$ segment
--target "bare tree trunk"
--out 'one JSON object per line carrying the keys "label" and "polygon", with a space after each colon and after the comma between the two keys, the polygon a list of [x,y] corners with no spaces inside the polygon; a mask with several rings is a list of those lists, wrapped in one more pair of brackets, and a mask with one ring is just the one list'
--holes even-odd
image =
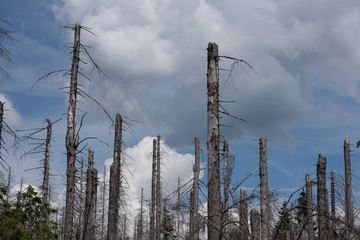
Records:
{"label": "bare tree trunk", "polygon": [[[9,167],[8,174],[8,178],[7,191],[8,189],[7,196],[7,202],[9,202],[10,191],[11,177],[11,167]],[[1,138],[0,136],[0,140],[1,142]],[[0,130],[1,132],[1,128]]]}
{"label": "bare tree trunk", "polygon": [[199,226],[198,205],[199,185],[200,166],[200,162],[199,151],[200,150],[199,143],[199,139],[195,137],[195,162],[193,170],[194,174],[193,185],[193,190],[191,196],[190,218],[190,240],[198,240],[199,238]]}
{"label": "bare tree trunk", "polygon": [[248,207],[246,198],[244,190],[240,189],[240,197],[239,216],[239,223],[240,235],[240,239],[238,240],[247,240],[249,239],[249,235],[248,216]]}
{"label": "bare tree trunk", "polygon": [[152,176],[151,195],[151,201],[150,220],[150,240],[155,240],[155,217],[156,197],[156,139],[153,139],[153,150],[152,169]]}
{"label": "bare tree trunk", "polygon": [[308,240],[314,240],[315,238],[314,231],[313,212],[313,202],[312,189],[312,185],[310,177],[308,171],[305,176],[306,184],[306,190],[307,208],[307,214],[308,220],[307,218],[308,225],[307,223],[308,235]]}
{"label": "bare tree trunk", "polygon": [[223,236],[224,240],[229,238],[228,233],[229,225],[228,227],[230,213],[229,208],[229,180],[230,182],[229,175],[229,162],[228,164],[229,158],[229,150],[228,143],[226,139],[224,139],[223,152],[223,168],[224,174],[223,178],[224,182],[224,204],[223,215],[224,213],[223,222],[223,226],[224,226],[222,230],[223,232]]}
{"label": "bare tree trunk", "polygon": [[45,145],[45,149],[44,168],[44,173],[42,191],[43,189],[43,201],[44,203],[48,203],[49,189],[49,169],[50,151],[50,146],[52,130],[52,124],[50,120],[48,119],[46,119],[47,123],[48,123],[47,130],[47,135]]}
{"label": "bare tree trunk", "polygon": [[86,191],[85,208],[83,234],[83,240],[94,240],[95,238],[96,215],[96,211],[97,189],[97,180],[98,170],[93,167],[94,163],[93,158],[94,152],[90,147],[89,149],[88,169],[87,172],[87,182]]}
{"label": "bare tree trunk", "polygon": [[218,47],[216,43],[209,43],[207,48],[208,54],[207,79],[208,101],[207,109],[208,117],[208,136],[207,140],[208,158],[208,240],[217,240],[221,239],[222,209],[220,182],[220,161],[219,152],[220,148],[219,143],[220,142],[219,137],[219,75],[218,52]]}
{"label": "bare tree trunk", "polygon": [[83,224],[83,218],[84,208],[83,210],[84,202],[84,193],[83,189],[84,173],[84,160],[82,156],[81,158],[80,177],[79,181],[80,185],[80,190],[78,194],[79,200],[75,202],[78,202],[77,210],[78,214],[78,219],[77,219],[75,239],[78,240],[82,239],[82,230],[81,228]]}
{"label": "bare tree trunk", "polygon": [[138,221],[137,234],[137,238],[138,240],[142,240],[143,238],[143,203],[144,199],[143,198],[143,190],[145,189],[141,188],[141,201],[140,212],[140,216]]}
{"label": "bare tree trunk", "polygon": [[350,152],[350,146],[349,141],[345,138],[344,145],[344,154],[345,174],[345,190],[346,200],[345,198],[346,206],[346,223],[348,231],[347,230],[347,235],[348,239],[354,239],[354,225],[353,206],[352,185],[351,169]]}
{"label": "bare tree trunk", "polygon": [[250,211],[250,215],[251,233],[251,240],[260,240],[260,219],[259,212],[257,210],[253,209]]}
{"label": "bare tree trunk", "polygon": [[66,147],[67,151],[67,182],[66,199],[65,222],[64,239],[68,240],[72,239],[73,231],[74,202],[75,184],[75,177],[76,169],[75,162],[76,154],[75,131],[75,119],[77,96],[77,84],[78,68],[80,57],[80,24],[76,24],[75,26],[73,54],[73,58],[72,63],[70,84],[69,99],[69,105],[67,119]]}
{"label": "bare tree trunk", "polygon": [[330,175],[331,185],[331,226],[330,224],[331,234],[332,234],[336,231],[335,220],[336,222],[335,211],[335,188],[334,177],[334,173],[331,169]]}
{"label": "bare tree trunk", "polygon": [[[2,136],[3,126],[4,110],[4,105],[5,103],[0,101],[0,163],[3,168],[6,169],[2,162],[6,163],[1,152],[3,145],[3,140]],[[1,173],[0,171],[0,175],[1,177]],[[1,67],[0,69],[1,71]],[[10,190],[9,188],[8,190]]]}
{"label": "bare tree trunk", "polygon": [[260,194],[261,216],[261,238],[262,240],[266,240],[270,238],[270,199],[268,184],[267,160],[267,139],[263,138],[260,138]]}
{"label": "bare tree trunk", "polygon": [[120,114],[116,114],[115,132],[114,143],[114,149],[113,162],[110,168],[109,198],[108,223],[108,235],[107,240],[118,240],[119,238],[118,228],[119,218],[119,209],[120,191],[121,183],[120,179],[121,167],[121,159],[122,127],[122,119]]}
{"label": "bare tree trunk", "polygon": [[105,235],[105,205],[106,187],[106,166],[104,165],[103,181],[102,198],[102,209],[101,226],[101,240],[104,240],[105,238],[104,233]]}
{"label": "bare tree trunk", "polygon": [[318,194],[317,201],[318,220],[319,236],[319,240],[328,240],[332,237],[330,233],[329,219],[329,215],[328,196],[327,198],[328,193],[326,187],[326,157],[322,157],[319,153],[319,157],[317,165],[317,196]]}
{"label": "bare tree trunk", "polygon": [[178,197],[177,202],[177,210],[176,208],[177,212],[177,235],[180,236],[180,209],[181,203],[180,188],[180,179],[178,176],[178,184],[177,193]]}
{"label": "bare tree trunk", "polygon": [[160,145],[161,139],[160,135],[158,135],[157,140],[157,159],[156,168],[157,166],[156,175],[156,240],[160,240],[161,238],[161,173],[160,175],[161,171],[160,164],[161,164],[160,157],[161,157],[160,150]]}

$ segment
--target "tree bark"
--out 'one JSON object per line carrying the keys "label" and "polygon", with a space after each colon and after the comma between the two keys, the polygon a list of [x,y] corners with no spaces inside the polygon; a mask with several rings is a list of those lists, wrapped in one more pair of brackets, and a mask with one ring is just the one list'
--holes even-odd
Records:
{"label": "tree bark", "polygon": [[354,225],[353,206],[352,185],[351,169],[350,152],[350,146],[349,141],[345,138],[344,145],[344,155],[345,175],[345,190],[346,200],[345,198],[346,206],[346,215],[347,235],[348,239],[354,239]]}
{"label": "tree bark", "polygon": [[208,106],[207,109],[208,131],[207,143],[208,155],[208,240],[217,240],[221,239],[222,219],[222,208],[220,184],[220,175],[219,138],[219,75],[218,52],[218,47],[216,43],[209,43],[207,49],[208,53],[207,80]]}
{"label": "tree bark", "polygon": [[94,152],[90,147],[89,149],[89,157],[88,161],[87,180],[86,191],[85,206],[84,223],[83,232],[83,240],[95,240],[96,215],[97,190],[97,180],[98,170],[93,167],[94,163],[93,158]]}
{"label": "tree bark", "polygon": [[141,188],[141,199],[140,214],[138,222],[137,233],[137,238],[138,240],[142,240],[143,238],[143,203],[144,199],[143,198],[143,188]]}
{"label": "tree bark", "polygon": [[239,220],[240,238],[239,240],[247,240],[249,239],[249,235],[248,216],[248,206],[244,190],[240,189],[240,193]]}
{"label": "tree bark", "polygon": [[193,190],[191,196],[190,218],[190,240],[198,240],[199,238],[199,226],[198,205],[199,185],[200,166],[199,143],[199,138],[195,138],[195,163],[193,169],[194,174],[193,185]]}
{"label": "tree bark", "polygon": [[307,208],[307,215],[308,221],[307,219],[308,225],[307,223],[308,236],[308,240],[314,240],[315,238],[314,231],[313,212],[313,202],[312,189],[312,185],[310,177],[308,171],[305,176],[306,184],[306,190]]}
{"label": "tree bark", "polygon": [[335,211],[335,186],[334,177],[334,173],[331,169],[330,175],[331,185],[331,226],[330,224],[331,233],[332,235],[335,231],[336,229],[335,220],[336,222]]}
{"label": "tree bark", "polygon": [[322,157],[319,153],[319,156],[317,164],[317,196],[318,194],[317,201],[318,222],[319,234],[319,240],[328,240],[332,237],[330,233],[329,218],[328,191],[327,193],[326,184],[326,157]]}
{"label": "tree bark", "polygon": [[49,170],[50,150],[50,146],[52,130],[52,124],[50,120],[48,119],[46,119],[47,123],[48,123],[47,130],[47,135],[45,145],[45,149],[44,168],[44,173],[42,191],[43,189],[43,201],[44,203],[48,203],[49,189]]}
{"label": "tree bark", "polygon": [[101,240],[104,240],[105,238],[105,206],[106,188],[106,167],[104,164],[103,180],[102,197],[102,208],[101,225],[101,232],[100,234]]}
{"label": "tree bark", "polygon": [[64,240],[68,240],[72,239],[73,231],[74,202],[75,183],[76,165],[75,167],[76,149],[77,147],[75,141],[75,120],[77,97],[77,83],[78,69],[80,57],[80,24],[76,23],[74,30],[74,39],[73,56],[72,63],[70,84],[69,99],[69,104],[67,118],[66,146],[67,152],[67,178],[65,219]]}
{"label": "tree bark", "polygon": [[115,132],[114,143],[114,147],[113,162],[110,168],[109,196],[108,224],[108,240],[115,240],[120,239],[118,230],[119,216],[119,203],[120,199],[121,177],[121,159],[122,127],[122,118],[120,114],[116,114]]}
{"label": "tree bark", "polygon": [[160,240],[161,238],[161,166],[161,162],[160,145],[161,139],[160,135],[158,135],[157,140],[157,158],[156,169],[157,167],[156,174],[156,240]]}
{"label": "tree bark", "polygon": [[155,238],[155,218],[156,198],[156,139],[153,139],[153,149],[152,168],[152,176],[151,195],[151,200],[150,219],[150,240],[154,240]]}
{"label": "tree bark", "polygon": [[260,138],[260,189],[261,221],[261,238],[262,240],[266,240],[270,238],[270,197],[268,185],[267,159],[267,139],[263,138]]}
{"label": "tree bark", "polygon": [[257,210],[253,209],[250,211],[250,215],[251,233],[251,240],[260,240],[260,219],[259,212]]}

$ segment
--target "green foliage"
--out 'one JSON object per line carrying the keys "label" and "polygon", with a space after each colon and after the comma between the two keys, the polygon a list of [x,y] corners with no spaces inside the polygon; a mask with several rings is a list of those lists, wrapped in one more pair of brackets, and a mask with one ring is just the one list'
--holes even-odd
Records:
{"label": "green foliage", "polygon": [[175,229],[175,225],[173,220],[174,216],[172,214],[171,216],[169,212],[166,208],[166,206],[164,206],[163,213],[162,222],[162,226],[161,230],[162,234],[162,239],[165,240],[169,240],[176,239]]}
{"label": "green foliage", "polygon": [[6,199],[7,192],[8,190],[6,186],[0,184],[0,238],[5,240],[9,239],[36,239],[40,240],[51,239],[58,239],[59,236],[57,232],[58,226],[56,222],[50,220],[49,217],[58,211],[50,208],[48,204],[43,203],[42,200],[35,191],[33,187],[29,186],[24,193],[21,194],[20,201],[14,204],[9,203]]}
{"label": "green foliage", "polygon": [[285,201],[284,201],[282,206],[278,213],[279,215],[279,219],[276,224],[275,229],[278,229],[277,239],[280,240],[285,240],[286,238],[286,231],[290,230],[291,228],[292,215],[290,214],[290,210],[287,206],[287,202]]}

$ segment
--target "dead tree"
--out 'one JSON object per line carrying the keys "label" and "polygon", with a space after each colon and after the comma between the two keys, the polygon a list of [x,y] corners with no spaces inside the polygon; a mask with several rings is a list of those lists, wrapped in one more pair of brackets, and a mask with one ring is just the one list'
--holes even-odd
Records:
{"label": "dead tree", "polygon": [[71,240],[73,232],[74,201],[75,187],[75,178],[76,170],[75,161],[76,157],[75,128],[75,121],[77,98],[77,83],[78,71],[80,56],[80,24],[76,24],[74,28],[74,39],[73,56],[70,81],[69,102],[68,112],[67,119],[66,146],[67,152],[67,179],[65,215],[65,225],[64,240]]}
{"label": "dead tree", "polygon": [[[11,168],[10,166],[8,172],[8,176],[7,191],[7,195],[6,199],[8,203],[9,201],[10,191],[11,177]],[[1,142],[1,137],[0,140]]]}
{"label": "dead tree", "polygon": [[261,240],[265,240],[269,239],[270,235],[270,197],[268,185],[267,159],[267,139],[263,138],[260,138],[260,166],[259,170],[260,174],[260,200],[261,210],[260,208],[261,214],[260,212],[261,218]]}
{"label": "dead tree", "polygon": [[314,231],[313,212],[313,204],[312,187],[312,183],[308,171],[305,176],[306,184],[306,197],[307,203],[306,201],[307,211],[307,219],[308,225],[307,223],[308,236],[308,240],[314,240],[315,238]]}
{"label": "dead tree", "polygon": [[157,140],[157,146],[156,153],[157,151],[156,174],[156,229],[155,227],[156,231],[155,232],[156,240],[160,240],[161,238],[161,178],[160,174],[161,169],[160,164],[161,164],[160,157],[161,157],[160,150],[160,145],[161,139],[160,135],[158,135]]}
{"label": "dead tree", "polygon": [[45,149],[44,168],[44,173],[42,189],[43,191],[43,201],[44,203],[48,203],[49,189],[49,171],[50,151],[50,147],[52,131],[52,124],[50,120],[48,119],[46,119],[48,126],[47,124],[46,130],[47,128],[47,133]]}
{"label": "dead tree", "polygon": [[108,239],[115,240],[119,239],[118,225],[119,221],[119,204],[120,196],[121,178],[120,180],[121,174],[121,154],[122,150],[121,146],[122,140],[122,118],[119,113],[116,115],[115,132],[114,143],[114,147],[113,162],[110,168],[109,197],[108,223],[108,232],[107,230]]}
{"label": "dead tree", "polygon": [[336,224],[335,207],[335,186],[334,177],[334,173],[331,169],[330,173],[331,191],[331,223],[330,227],[331,231],[331,234],[335,233],[336,229]]}
{"label": "dead tree", "polygon": [[344,155],[345,175],[345,193],[346,213],[346,217],[347,235],[348,239],[353,239],[354,237],[354,223],[353,206],[352,185],[351,171],[350,150],[350,146],[349,141],[345,138],[344,145]]}
{"label": "dead tree", "polygon": [[153,145],[152,172],[152,176],[151,195],[151,200],[150,219],[150,240],[155,240],[155,218],[156,198],[156,139],[153,139]]}
{"label": "dead tree", "polygon": [[104,240],[105,238],[105,207],[106,189],[106,166],[104,165],[103,179],[102,194],[102,204],[101,221],[101,231],[100,236],[101,234],[101,240]]}
{"label": "dead tree", "polygon": [[251,234],[250,239],[253,240],[260,240],[260,218],[259,213],[256,209],[252,209],[250,212],[250,216]]}
{"label": "dead tree", "polygon": [[238,240],[247,240],[249,239],[249,235],[248,216],[248,206],[247,201],[244,190],[240,189],[240,195],[239,214],[239,221],[240,239]]}
{"label": "dead tree", "polygon": [[230,179],[229,174],[229,150],[228,143],[226,139],[224,139],[223,150],[223,170],[224,192],[224,206],[223,213],[224,215],[223,220],[223,224],[224,228],[222,229],[225,239],[229,238],[228,237],[228,226],[230,214],[229,209],[229,183]]}
{"label": "dead tree", "polygon": [[97,177],[98,173],[97,169],[94,168],[94,163],[93,158],[94,152],[90,147],[89,150],[88,166],[87,175],[87,181],[86,190],[85,207],[83,232],[83,236],[82,239],[85,240],[94,240],[95,238],[96,216],[96,212],[97,190]]}
{"label": "dead tree", "polygon": [[319,240],[327,240],[331,239],[329,220],[329,211],[328,198],[328,194],[326,186],[326,157],[322,157],[319,153],[319,156],[317,164],[317,206],[318,222],[319,236]]}
{"label": "dead tree", "polygon": [[[13,35],[12,37],[13,31],[10,30],[6,28],[0,27],[0,36],[2,41],[0,43],[0,57],[3,61],[8,63],[12,63],[11,54],[9,50],[3,45],[3,40],[6,39],[10,40],[14,40]],[[10,76],[8,72],[2,67],[0,65],[0,78],[10,78]],[[6,20],[6,16],[2,15],[0,15],[0,23],[8,26],[11,24]]]}
{"label": "dead tree", "polygon": [[143,224],[144,226],[143,221],[143,204],[144,200],[143,195],[143,190],[145,189],[141,188],[141,198],[140,207],[140,211],[137,227],[137,238],[135,239],[140,240],[144,239],[143,238]]}
{"label": "dead tree", "polygon": [[219,62],[218,47],[216,43],[209,43],[207,50],[208,55],[207,58],[207,91],[208,99],[207,110],[208,132],[207,139],[208,161],[208,240],[217,240],[221,239],[222,212],[222,208],[220,184],[220,161],[219,152],[220,148],[219,143],[220,142],[219,137]]}
{"label": "dead tree", "polygon": [[195,163],[193,169],[194,174],[193,183],[193,189],[191,193],[191,197],[190,216],[190,240],[198,240],[199,238],[199,223],[198,208],[198,204],[199,198],[198,200],[199,192],[199,186],[200,164],[200,160],[199,149],[200,151],[199,142],[199,138],[195,138]]}

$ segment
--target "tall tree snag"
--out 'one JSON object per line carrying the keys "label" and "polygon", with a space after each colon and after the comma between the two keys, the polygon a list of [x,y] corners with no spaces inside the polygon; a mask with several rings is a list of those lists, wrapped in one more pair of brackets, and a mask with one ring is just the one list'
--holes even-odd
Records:
{"label": "tall tree snag", "polygon": [[346,205],[346,215],[347,235],[348,239],[353,239],[354,237],[354,223],[353,206],[352,185],[351,171],[350,150],[350,146],[349,141],[345,138],[344,145],[344,154],[345,174],[345,193],[346,197],[345,201]]}
{"label": "tall tree snag", "polygon": [[153,146],[152,165],[152,175],[151,194],[151,200],[150,219],[150,235],[149,239],[152,240],[156,239],[155,238],[155,218],[156,198],[156,139],[153,139]]}
{"label": "tall tree snag", "polygon": [[224,228],[222,229],[224,237],[226,240],[229,236],[228,235],[228,226],[230,214],[229,209],[229,183],[230,179],[229,174],[229,150],[228,143],[226,139],[224,139],[223,150],[223,174],[224,188],[223,192],[224,196],[224,202],[223,207],[224,205],[223,214],[223,224]]}
{"label": "tall tree snag", "polygon": [[331,169],[330,174],[331,192],[331,223],[330,228],[331,230],[331,234],[335,233],[336,222],[335,211],[335,184],[334,173]]}
{"label": "tall tree snag", "polygon": [[195,163],[193,169],[194,174],[193,183],[193,189],[191,193],[191,197],[190,216],[190,240],[198,240],[199,238],[199,223],[198,208],[198,204],[199,198],[198,200],[199,192],[199,186],[200,164],[200,160],[199,149],[200,151],[199,142],[199,138],[195,138]]}
{"label": "tall tree snag", "polygon": [[219,137],[219,78],[218,47],[216,43],[209,43],[207,50],[208,55],[207,58],[207,92],[208,98],[207,111],[208,133],[207,139],[208,161],[208,240],[221,240],[222,210],[220,182],[220,176]]}
{"label": "tall tree snag", "polygon": [[80,24],[77,23],[74,28],[74,40],[73,55],[71,73],[70,83],[69,100],[69,104],[67,118],[66,146],[67,154],[67,178],[66,199],[64,240],[68,240],[72,239],[73,229],[74,202],[75,182],[76,167],[75,164],[76,153],[75,132],[75,118],[77,98],[77,81],[79,64],[80,56]]}
{"label": "tall tree snag", "polygon": [[143,190],[145,189],[141,188],[141,200],[140,213],[137,226],[137,238],[133,238],[135,239],[142,240],[143,238],[143,224],[144,226],[143,221],[143,200],[144,202],[143,195]]}
{"label": "tall tree snag", "polygon": [[319,156],[317,164],[317,208],[318,220],[319,236],[319,240],[327,240],[331,239],[329,220],[329,211],[328,196],[328,192],[326,188],[326,157],[322,157],[319,153]]}
{"label": "tall tree snag", "polygon": [[249,235],[248,216],[248,206],[244,190],[240,189],[240,193],[239,220],[240,239],[238,240],[247,240],[249,239]]}
{"label": "tall tree snag", "polygon": [[122,136],[122,118],[118,112],[116,115],[115,129],[114,146],[113,162],[110,167],[109,198],[108,223],[108,240],[112,239],[117,240],[119,239],[118,225],[119,221],[119,202],[120,198],[121,176],[121,154],[122,148],[121,150]]}
{"label": "tall tree snag", "polygon": [[157,157],[156,168],[156,235],[156,240],[160,240],[161,238],[161,175],[160,177],[161,169],[161,160],[160,147],[161,137],[162,136],[158,135],[157,140],[157,151],[156,149],[157,154],[156,159]]}
{"label": "tall tree snag", "polygon": [[260,175],[260,208],[261,214],[260,212],[261,218],[261,240],[265,240],[269,239],[270,235],[270,197],[268,183],[267,160],[267,139],[263,138],[260,138],[260,169],[259,167]]}
{"label": "tall tree snag", "polygon": [[96,215],[97,190],[97,177],[98,173],[97,169],[94,168],[94,163],[93,158],[94,152],[90,147],[89,149],[87,177],[86,193],[85,204],[84,222],[83,231],[83,235],[82,239],[85,240],[95,240]]}
{"label": "tall tree snag", "polygon": [[307,220],[308,240],[314,240],[315,238],[314,231],[313,212],[313,203],[312,188],[312,184],[311,179],[308,172],[307,172],[305,176],[306,186],[306,197],[307,215]]}
{"label": "tall tree snag", "polygon": [[47,135],[45,145],[45,149],[44,168],[44,173],[42,189],[43,193],[43,201],[44,203],[48,203],[49,189],[49,170],[50,150],[50,146],[52,130],[52,124],[50,120],[48,119],[46,119],[46,120],[48,124],[46,128],[47,130]]}

